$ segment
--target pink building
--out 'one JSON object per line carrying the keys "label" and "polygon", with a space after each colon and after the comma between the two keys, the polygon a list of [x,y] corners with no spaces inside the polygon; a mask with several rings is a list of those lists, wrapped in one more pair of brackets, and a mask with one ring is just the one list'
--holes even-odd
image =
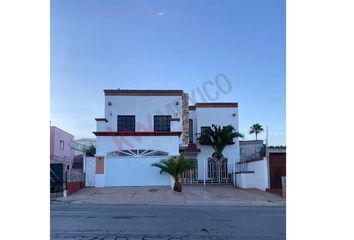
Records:
{"label": "pink building", "polygon": [[66,166],[68,166],[71,168],[73,160],[74,160],[74,148],[73,150],[74,142],[74,136],[71,134],[57,127],[51,125],[50,130],[50,163],[62,163]]}

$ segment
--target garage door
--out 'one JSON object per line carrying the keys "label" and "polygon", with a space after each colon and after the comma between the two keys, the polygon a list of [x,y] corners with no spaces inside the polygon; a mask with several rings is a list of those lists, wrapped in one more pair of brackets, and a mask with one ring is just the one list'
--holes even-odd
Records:
{"label": "garage door", "polygon": [[109,156],[106,160],[106,165],[105,182],[106,186],[162,186],[160,185],[170,186],[170,176],[167,174],[160,174],[158,168],[150,166],[153,163],[161,161],[161,157],[125,157]]}

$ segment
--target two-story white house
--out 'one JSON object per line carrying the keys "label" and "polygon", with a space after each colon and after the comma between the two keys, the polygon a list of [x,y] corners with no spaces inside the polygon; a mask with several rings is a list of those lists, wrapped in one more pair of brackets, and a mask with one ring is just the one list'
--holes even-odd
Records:
{"label": "two-story white house", "polygon": [[231,125],[238,131],[238,103],[198,103],[189,107],[188,95],[181,90],[104,90],[105,98],[104,117],[95,119],[97,123],[97,129],[93,132],[96,136],[96,151],[95,162],[88,171],[94,171],[94,186],[98,187],[107,186],[146,186],[171,185],[172,180],[168,174],[159,174],[159,169],[151,166],[151,164],[172,156],[183,154],[198,160],[198,166],[196,170],[184,175],[184,182],[232,182],[232,174],[235,170],[235,164],[240,158],[238,138],[225,148],[223,162],[217,162],[212,158],[213,150],[211,146],[198,144],[197,138],[199,133],[213,124],[224,126]]}

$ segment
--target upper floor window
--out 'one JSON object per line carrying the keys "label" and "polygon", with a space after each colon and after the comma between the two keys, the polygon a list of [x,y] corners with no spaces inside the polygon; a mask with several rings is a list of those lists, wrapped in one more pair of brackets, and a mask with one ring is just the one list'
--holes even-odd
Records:
{"label": "upper floor window", "polygon": [[170,120],[171,116],[169,115],[156,115],[158,116],[154,116],[154,131],[170,131]]}
{"label": "upper floor window", "polygon": [[191,119],[189,119],[189,143],[193,143],[193,120]]}
{"label": "upper floor window", "polygon": [[201,129],[201,134],[203,134],[207,129],[211,129],[210,128],[209,126],[202,126]]}
{"label": "upper floor window", "polygon": [[60,149],[63,150],[64,150],[64,141],[60,140]]}
{"label": "upper floor window", "polygon": [[118,115],[118,123],[117,130],[120,131],[130,131],[135,132],[135,116],[133,115]]}

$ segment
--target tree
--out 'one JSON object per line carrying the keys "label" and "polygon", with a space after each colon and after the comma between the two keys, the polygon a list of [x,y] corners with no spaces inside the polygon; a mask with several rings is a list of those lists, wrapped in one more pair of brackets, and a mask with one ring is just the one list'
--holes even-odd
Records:
{"label": "tree", "polygon": [[96,145],[95,147],[92,143],[90,146],[84,146],[82,151],[87,155],[85,156],[94,156],[96,153]]}
{"label": "tree", "polygon": [[215,151],[213,155],[214,156],[218,159],[221,159],[223,156],[223,151],[227,145],[232,144],[234,138],[238,138],[239,137],[243,138],[243,134],[240,133],[235,131],[234,127],[230,125],[223,127],[212,124],[211,128],[208,128],[200,134],[200,136],[198,139],[200,144],[205,145],[211,145]]}
{"label": "tree", "polygon": [[264,143],[259,151],[260,158],[261,157],[265,157],[266,155],[266,146]]}
{"label": "tree", "polygon": [[260,124],[256,123],[254,124],[250,127],[249,135],[250,134],[255,134],[256,138],[257,141],[257,136],[260,132],[264,131],[264,130]]}
{"label": "tree", "polygon": [[196,160],[192,159],[186,158],[185,159],[183,155],[178,156],[180,157],[171,157],[168,159],[161,160],[161,161],[157,163],[153,163],[151,166],[157,167],[160,168],[160,174],[165,173],[167,173],[171,175],[175,181],[173,190],[177,192],[181,192],[182,191],[182,187],[179,180],[181,175],[184,171],[192,169],[196,167]]}

